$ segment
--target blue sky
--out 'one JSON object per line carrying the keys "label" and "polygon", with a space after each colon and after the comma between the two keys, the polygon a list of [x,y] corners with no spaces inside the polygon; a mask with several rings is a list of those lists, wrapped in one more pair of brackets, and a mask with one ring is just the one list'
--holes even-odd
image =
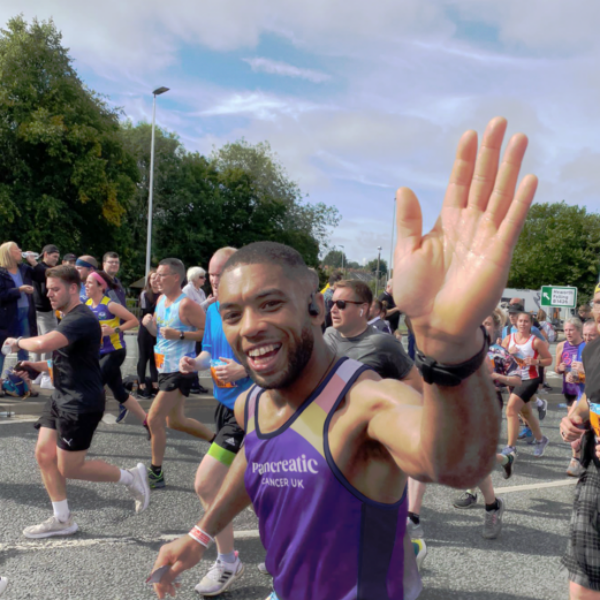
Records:
{"label": "blue sky", "polygon": [[207,153],[225,143],[244,137],[252,143],[267,140],[291,176],[310,200],[335,205],[343,216],[340,226],[331,234],[331,244],[342,244],[350,260],[375,258],[378,245],[389,258],[394,192],[400,186],[410,186],[420,197],[427,229],[437,218],[457,140],[468,127],[481,132],[490,118],[499,114],[509,118],[509,134],[522,130],[531,138],[524,169],[541,177],[537,201],[565,201],[598,211],[600,139],[599,135],[600,78],[596,77],[600,45],[595,25],[599,22],[600,5],[582,0],[508,1],[476,0],[379,0],[371,4],[350,0],[253,0],[206,0],[203,4],[185,0],[166,3],[155,0],[107,1],[97,4],[60,0],[5,0],[0,7],[1,21],[21,12],[29,19],[53,17],[86,85],[106,95],[134,121],[151,119],[151,90],[163,84],[172,90],[159,98],[157,120],[162,127],[177,133],[188,149]]}

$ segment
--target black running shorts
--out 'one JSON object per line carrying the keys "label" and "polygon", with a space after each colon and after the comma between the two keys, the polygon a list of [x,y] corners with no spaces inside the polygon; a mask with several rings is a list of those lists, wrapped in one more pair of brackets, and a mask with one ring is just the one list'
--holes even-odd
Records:
{"label": "black running shorts", "polygon": [[519,397],[524,403],[528,403],[531,399],[536,393],[540,383],[540,378],[533,378],[535,379],[523,380],[519,386],[513,389],[512,393]]}
{"label": "black running shorts", "polygon": [[64,411],[60,410],[53,399],[51,397],[46,403],[40,417],[34,426],[38,430],[43,427],[57,431],[57,446],[61,449],[67,451],[79,451],[88,450],[91,444],[94,433],[104,414],[102,411],[98,412],[77,413]]}
{"label": "black running shorts", "polygon": [[234,411],[219,403],[215,411],[215,416],[216,436],[209,450],[208,454],[229,467],[233,460],[242,447],[245,434],[244,430],[240,428],[235,418]]}
{"label": "black running shorts", "polygon": [[190,391],[193,384],[196,379],[196,373],[186,373],[177,372],[173,373],[159,373],[158,377],[159,391],[171,392],[177,390],[185,397],[189,397]]}

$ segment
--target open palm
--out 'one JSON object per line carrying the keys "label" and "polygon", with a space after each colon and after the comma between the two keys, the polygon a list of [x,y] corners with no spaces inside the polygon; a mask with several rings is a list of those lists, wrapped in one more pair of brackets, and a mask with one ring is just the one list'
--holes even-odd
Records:
{"label": "open palm", "polygon": [[499,167],[500,150],[506,129],[506,120],[497,116],[488,124],[477,156],[477,134],[473,131],[466,132],[459,142],[456,158],[440,215],[432,231],[422,236],[422,215],[418,200],[411,190],[402,187],[397,193],[397,217],[398,239],[394,255],[393,296],[398,307],[409,316],[418,341],[421,336],[452,344],[467,338],[498,304],[507,279],[512,254],[537,187],[537,178],[531,175],[526,176],[515,193],[518,176],[527,144],[527,137],[519,133],[512,137]]}

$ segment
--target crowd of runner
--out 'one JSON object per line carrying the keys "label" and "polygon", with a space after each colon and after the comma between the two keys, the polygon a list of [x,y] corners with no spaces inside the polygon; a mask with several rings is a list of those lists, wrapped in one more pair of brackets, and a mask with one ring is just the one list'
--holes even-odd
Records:
{"label": "crowd of runner", "polygon": [[[166,257],[149,275],[139,299],[140,319],[127,304],[117,253],[107,252],[100,263],[91,255],[63,255],[50,243],[38,256],[9,241],[0,246],[0,377],[7,353],[18,353],[15,375],[53,390],[38,421],[35,455],[52,508],[52,517],[24,529],[23,536],[34,539],[73,535],[79,528],[66,497],[68,479],[121,484],[133,500],[136,514],[149,508],[152,489],[168,488],[172,481],[164,462],[168,427],[210,443],[199,465],[193,485],[205,514],[189,533],[162,548],[150,579],[159,598],[176,593],[178,574],[196,565],[211,542],[217,544],[217,558],[194,589],[205,597],[219,596],[244,574],[244,565],[234,545],[233,518],[248,505],[256,512],[267,561],[258,568],[273,577],[272,600],[378,598],[417,599],[422,588],[418,571],[427,553],[426,528],[419,514],[428,483],[435,482],[459,489],[453,507],[464,510],[476,505],[480,491],[486,508],[481,535],[490,540],[501,535],[505,503],[493,488],[491,472],[496,467],[507,480],[518,466],[518,454],[531,445],[534,458],[542,459],[549,441],[542,428],[547,409],[547,368],[562,376],[565,405],[559,433],[573,448],[564,461],[567,475],[579,478],[568,547],[562,562],[569,574],[571,599],[600,598],[600,536],[597,529],[600,483],[596,441],[600,433],[600,341],[600,284],[591,304],[564,322],[564,338],[550,351],[556,333],[544,312],[525,312],[523,298],[513,298],[507,310],[498,306],[511,254],[536,185],[529,177],[514,191],[526,140],[517,134],[508,145],[507,160],[495,169],[506,123],[499,118],[489,124],[477,162],[471,132],[462,137],[450,185],[467,179],[466,190],[446,197],[444,211],[468,211],[477,232],[496,224],[493,237],[438,230],[440,242],[455,249],[441,266],[415,229],[416,200],[408,190],[400,190],[395,275],[377,299],[367,284],[335,272],[321,291],[318,276],[291,247],[269,242],[220,249],[207,261],[210,294],[205,294],[206,270]],[[86,456],[106,406],[105,385],[119,404],[118,424],[131,412],[149,434],[148,463],[125,469]],[[210,371],[216,403],[214,429],[185,415],[185,402],[191,392],[204,391],[197,376]],[[138,328],[137,393],[126,387],[121,370],[127,353],[124,332]],[[493,272],[458,255],[461,245],[497,261]],[[453,295],[467,280],[474,283],[471,300]],[[507,440],[499,439],[502,409],[507,419]],[[139,399],[153,399],[147,414]],[[494,180],[505,192],[494,197]],[[0,595],[7,586],[7,578],[0,578]],[[406,352],[400,331],[409,336]]]}

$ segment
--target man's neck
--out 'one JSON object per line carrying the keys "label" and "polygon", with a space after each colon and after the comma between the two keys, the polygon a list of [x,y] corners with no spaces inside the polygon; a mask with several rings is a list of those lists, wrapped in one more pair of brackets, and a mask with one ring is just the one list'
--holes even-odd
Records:
{"label": "man's neck", "polygon": [[318,337],[315,341],[311,358],[300,376],[289,386],[285,388],[273,389],[268,391],[270,397],[275,404],[282,407],[286,406],[290,406],[297,410],[303,403],[315,390],[325,378],[335,362],[335,355],[324,342],[320,332]]}
{"label": "man's neck", "polygon": [[60,308],[59,310],[65,315],[72,311],[74,308],[82,303],[79,297],[77,295],[76,299],[72,299],[67,306]]}
{"label": "man's neck", "polygon": [[358,324],[353,328],[345,331],[338,330],[341,336],[345,338],[353,338],[358,336],[362,334],[366,331],[368,327],[368,323],[362,322]]}
{"label": "man's neck", "polygon": [[169,303],[170,304],[174,302],[178,299],[182,292],[182,290],[181,289],[178,289],[174,290],[168,294],[164,294],[166,298]]}

